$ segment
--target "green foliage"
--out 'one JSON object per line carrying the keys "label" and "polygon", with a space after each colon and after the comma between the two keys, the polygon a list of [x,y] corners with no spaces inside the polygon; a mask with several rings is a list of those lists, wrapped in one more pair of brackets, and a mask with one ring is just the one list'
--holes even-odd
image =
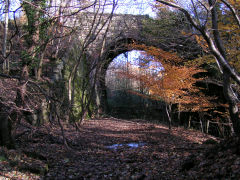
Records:
{"label": "green foliage", "polygon": [[31,54],[30,56],[28,52],[23,50],[20,55],[20,59],[22,60],[22,65],[29,65],[32,61],[32,59]]}
{"label": "green foliage", "polygon": [[0,162],[7,161],[7,158],[4,156],[0,155]]}
{"label": "green foliage", "polygon": [[49,20],[42,17],[40,19],[40,25],[41,23],[39,30],[39,36],[40,40],[44,41],[45,42],[49,42],[47,41],[51,38],[50,37],[48,34],[48,28],[50,27],[51,23]]}
{"label": "green foliage", "polygon": [[[48,42],[49,38],[50,40],[50,35],[48,34],[48,30],[49,28],[52,24],[52,20],[51,20],[47,17],[45,16],[44,11],[39,11],[39,25],[40,23],[39,32],[39,39],[44,42]],[[47,2],[46,0],[42,0],[40,3],[40,6],[42,10],[45,10],[47,7]]]}
{"label": "green foliage", "polygon": [[81,61],[81,64],[77,73],[77,76],[75,80],[75,98],[74,103],[75,101],[74,108],[74,113],[73,113],[76,118],[77,119],[81,119],[83,115],[83,111],[84,113],[86,110],[86,104],[88,104],[90,100],[90,84],[88,74],[88,69],[86,59],[84,56]]}
{"label": "green foliage", "polygon": [[30,65],[30,63],[32,67],[36,67],[38,65],[39,61],[38,55],[40,54],[43,49],[47,46],[47,42],[49,41],[50,37],[48,34],[48,30],[51,25],[51,21],[44,15],[44,11],[43,10],[47,7],[46,2],[48,2],[44,0],[39,2],[36,5],[42,10],[39,10],[35,7],[28,3],[24,2],[22,4],[26,17],[27,21],[26,24],[23,25],[23,29],[26,31],[24,37],[25,42],[28,49],[32,48],[31,49],[31,51],[27,53],[26,51],[21,54],[25,54],[21,57],[25,63]]}
{"label": "green foliage", "polygon": [[22,6],[23,6],[24,11],[26,15],[27,20],[27,24],[26,24],[22,27],[29,33],[25,34],[24,38],[26,43],[27,43],[28,47],[32,47],[31,46],[33,43],[33,36],[35,33],[37,29],[37,27],[35,25],[37,20],[36,17],[36,13],[37,13],[36,9],[31,6],[30,4],[23,2]]}
{"label": "green foliage", "polygon": [[67,56],[68,60],[66,64],[65,69],[64,76],[67,81],[72,70],[72,68],[79,59],[80,58],[81,58],[80,63],[78,70],[74,79],[74,103],[71,115],[71,120],[69,121],[75,122],[80,121],[83,116],[86,116],[83,118],[90,117],[91,115],[92,110],[93,112],[94,106],[91,99],[91,92],[92,90],[90,86],[89,71],[90,70],[87,59],[86,54],[85,54],[80,57],[79,50],[79,42],[77,43],[73,43],[73,46]]}
{"label": "green foliage", "polygon": [[207,77],[212,78],[218,80],[222,80],[222,75],[220,71],[219,70],[218,66],[217,66],[215,58],[210,54],[206,54],[208,55],[199,56],[198,58],[184,62],[186,63],[183,63],[187,66],[194,66],[204,68],[202,69],[206,70],[205,76],[209,76]]}
{"label": "green foliage", "polygon": [[183,29],[187,29],[189,28],[187,24],[184,16],[181,12],[171,11],[159,11],[157,17],[157,19],[151,19],[149,18],[144,20],[144,27],[142,33],[143,36],[148,36],[155,37],[155,39],[161,42],[165,42],[167,39],[172,38],[180,37],[182,35],[181,32]]}
{"label": "green foliage", "polygon": [[126,89],[120,90],[112,91],[108,89],[108,102],[109,106],[114,107],[112,108],[121,107],[127,108],[136,106],[140,104],[141,104],[142,100],[143,100],[142,97],[136,95],[128,92]]}

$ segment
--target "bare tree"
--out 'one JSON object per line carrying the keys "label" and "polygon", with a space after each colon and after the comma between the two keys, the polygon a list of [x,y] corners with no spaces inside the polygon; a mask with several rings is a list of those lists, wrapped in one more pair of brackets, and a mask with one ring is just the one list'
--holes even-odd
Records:
{"label": "bare tree", "polygon": [[[86,14],[87,15],[86,19],[82,19],[84,23],[86,20],[91,24],[88,28],[86,35],[82,38],[82,42],[79,49],[79,56],[75,64],[74,64],[68,79],[68,91],[70,106],[70,114],[72,114],[72,112],[75,102],[74,104],[75,90],[75,81],[77,73],[79,69],[78,69],[84,56],[84,52],[89,48],[92,43],[96,41],[96,40],[100,34],[103,34],[103,37],[98,45],[99,52],[96,51],[96,49],[92,49],[91,51],[95,51],[96,54],[99,54],[99,58],[103,52],[103,47],[104,49],[107,33],[108,33],[111,22],[115,8],[116,8],[117,2],[116,0],[111,1],[107,0],[102,0],[104,1],[98,0],[92,7],[90,15]],[[111,10],[110,14],[105,15],[105,7],[110,5],[108,3],[112,4],[111,5]],[[96,63],[92,69],[95,69],[95,75],[96,75],[99,68],[97,64]],[[90,69],[89,74],[92,73]]]}
{"label": "bare tree", "polygon": [[9,5],[10,1],[8,0],[3,1],[5,2],[5,7],[4,12],[5,16],[4,25],[4,31],[3,44],[3,48],[2,52],[4,60],[3,65],[3,71],[7,71],[5,70],[9,71],[9,62],[7,58],[7,46],[8,30],[9,14]]}
{"label": "bare tree", "polygon": [[[61,127],[59,110],[55,109],[61,106],[62,102],[54,97],[53,92],[57,90],[54,87],[54,79],[51,79],[51,75],[43,73],[44,60],[54,59],[57,60],[65,53],[64,50],[69,43],[71,43],[74,32],[81,34],[83,34],[79,23],[77,24],[85,13],[89,11],[92,13],[94,18],[90,21],[92,24],[89,31],[85,37],[78,40],[83,42],[79,52],[79,57],[75,63],[71,72],[70,79],[70,84],[74,86],[74,79],[79,69],[80,63],[87,48],[95,41],[99,34],[103,31],[107,32],[116,4],[115,0],[111,2],[112,11],[106,18],[104,14],[106,6],[108,6],[111,1],[107,0],[81,1],[62,0],[60,3],[56,1],[50,1],[43,4],[39,4],[39,1],[29,1],[23,0],[21,6],[15,11],[20,10],[23,12],[20,17],[16,18],[14,13],[13,25],[15,24],[16,31],[13,38],[11,39],[14,46],[18,48],[18,54],[12,54],[18,65],[18,67],[13,70],[18,71],[12,76],[0,72],[0,83],[7,79],[11,82],[14,82],[11,89],[14,93],[11,93],[12,99],[7,98],[3,99],[4,94],[0,94],[0,112],[8,112],[0,116],[0,145],[6,145],[10,144],[11,136],[11,125],[15,122],[23,117],[27,119],[24,115],[33,113],[47,103],[51,103],[57,107],[51,110],[55,112],[60,126]],[[38,104],[30,106],[31,102],[36,100]],[[73,92],[70,97],[74,99],[74,88],[69,92]],[[7,32],[3,42],[6,45]],[[101,43],[103,46],[105,37],[103,38]],[[35,79],[34,77],[33,68],[35,69]],[[65,145],[67,141],[63,137]],[[89,22],[83,21],[84,25]],[[5,0],[5,2],[9,2],[9,0]],[[6,47],[4,51],[6,52]]]}
{"label": "bare tree", "polygon": [[[240,136],[240,126],[239,111],[238,104],[239,100],[237,96],[232,87],[231,80],[235,81],[240,86],[240,76],[238,72],[229,64],[228,58],[226,54],[224,44],[221,38],[218,25],[218,18],[216,6],[217,2],[216,0],[200,1],[191,1],[194,9],[195,16],[193,17],[191,12],[187,9],[180,5],[166,0],[155,0],[158,2],[176,9],[184,13],[188,20],[196,30],[198,30],[207,43],[211,52],[215,58],[219,68],[223,76],[224,92],[225,98],[227,99],[229,106],[229,111],[234,131],[237,136]],[[226,0],[221,0],[230,10],[235,18],[238,25],[240,27],[239,15],[232,5]],[[200,19],[196,10],[197,6],[196,2],[205,10],[206,15],[204,20]],[[210,28],[207,26],[209,21],[211,21],[211,26]]]}

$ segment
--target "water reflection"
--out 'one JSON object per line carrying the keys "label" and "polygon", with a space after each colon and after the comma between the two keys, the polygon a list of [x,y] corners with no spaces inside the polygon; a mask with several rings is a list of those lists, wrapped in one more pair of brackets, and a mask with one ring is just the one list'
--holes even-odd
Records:
{"label": "water reflection", "polygon": [[116,149],[124,147],[129,148],[138,148],[146,145],[146,143],[141,142],[137,143],[133,142],[132,143],[122,144],[115,144],[108,146],[106,146],[106,148],[111,149],[118,150]]}

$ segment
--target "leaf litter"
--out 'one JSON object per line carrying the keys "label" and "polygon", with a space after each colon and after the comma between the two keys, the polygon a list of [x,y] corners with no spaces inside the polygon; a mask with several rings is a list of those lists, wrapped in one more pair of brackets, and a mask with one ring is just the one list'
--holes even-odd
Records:
{"label": "leaf litter", "polygon": [[[219,140],[213,137],[194,130],[188,130],[179,127],[175,127],[170,130],[165,125],[152,123],[142,120],[127,120],[111,118],[105,118],[101,119],[95,119],[86,121],[81,127],[79,133],[72,125],[64,124],[65,134],[71,149],[66,149],[62,142],[61,131],[59,127],[52,125],[46,125],[38,128],[34,127],[26,129],[22,126],[18,129],[17,134],[24,134],[16,139],[16,150],[8,150],[0,146],[0,178],[11,179],[140,179],[180,179],[235,178],[239,178],[240,160],[240,147],[237,140],[231,140],[218,143]],[[217,143],[204,143],[210,140]],[[116,148],[107,148],[116,144]],[[133,147],[127,146],[132,143]]]}

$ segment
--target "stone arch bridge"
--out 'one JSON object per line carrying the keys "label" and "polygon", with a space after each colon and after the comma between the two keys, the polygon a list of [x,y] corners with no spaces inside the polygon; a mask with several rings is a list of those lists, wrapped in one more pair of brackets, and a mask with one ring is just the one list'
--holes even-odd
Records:
{"label": "stone arch bridge", "polygon": [[[167,51],[171,51],[184,52],[183,54],[184,58],[188,58],[196,56],[200,53],[200,48],[196,46],[196,42],[191,38],[186,37],[183,35],[177,39],[170,40],[165,38],[162,34],[154,35],[149,30],[155,24],[156,20],[152,19],[146,15],[113,14],[111,21],[108,21],[111,15],[109,14],[103,14],[95,16],[94,14],[90,13],[83,13],[77,23],[78,25],[78,30],[77,30],[79,39],[87,39],[90,43],[87,49],[88,59],[91,62],[98,62],[99,66],[98,70],[96,71],[97,75],[97,81],[95,89],[96,91],[96,99],[98,107],[104,111],[107,109],[107,98],[105,82],[105,76],[109,65],[115,57],[119,56],[118,55],[131,50],[128,45],[134,42],[151,46],[157,47]],[[73,25],[77,21],[70,20],[67,25]],[[157,28],[161,28],[159,25]],[[90,33],[88,32],[93,31]]]}

